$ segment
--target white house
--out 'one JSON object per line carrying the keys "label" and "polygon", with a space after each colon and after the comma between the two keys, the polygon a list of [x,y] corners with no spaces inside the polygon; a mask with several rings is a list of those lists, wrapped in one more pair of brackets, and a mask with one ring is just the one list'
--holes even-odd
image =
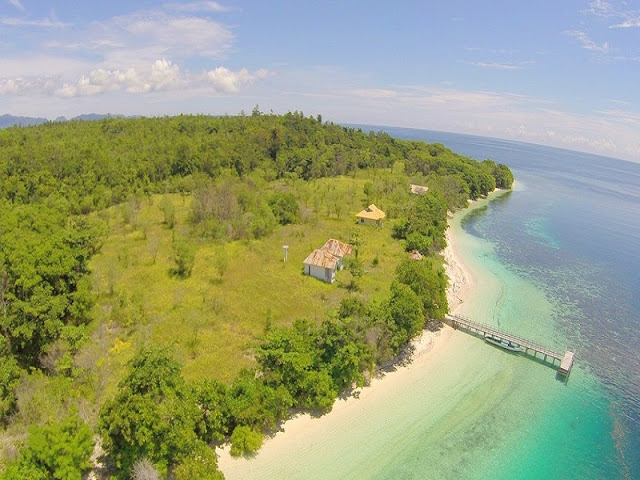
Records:
{"label": "white house", "polygon": [[316,249],[303,261],[305,274],[324,281],[328,283],[334,283],[336,276],[336,272],[343,269],[344,265],[343,260],[344,256],[351,254],[353,246],[334,239],[329,239],[320,249]]}
{"label": "white house", "polygon": [[308,275],[324,281],[328,283],[332,283],[335,281],[336,273],[338,266],[339,257],[338,257],[323,249],[316,249],[303,261],[304,265],[304,273]]}
{"label": "white house", "polygon": [[373,204],[372,204],[357,214],[358,223],[363,224],[382,226],[382,220],[387,217],[385,213]]}

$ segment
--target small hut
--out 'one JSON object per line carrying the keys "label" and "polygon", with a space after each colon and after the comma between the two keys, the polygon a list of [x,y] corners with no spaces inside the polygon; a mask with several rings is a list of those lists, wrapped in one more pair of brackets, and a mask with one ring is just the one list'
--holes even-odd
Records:
{"label": "small hut", "polygon": [[417,195],[421,195],[425,194],[428,190],[427,186],[416,185],[414,184],[410,184],[410,189],[411,193]]}
{"label": "small hut", "polygon": [[414,250],[409,254],[409,258],[412,260],[420,261],[423,260],[423,256],[418,250]]}
{"label": "small hut", "polygon": [[358,223],[363,224],[382,226],[382,220],[387,217],[385,213],[373,204],[372,204],[357,214]]}

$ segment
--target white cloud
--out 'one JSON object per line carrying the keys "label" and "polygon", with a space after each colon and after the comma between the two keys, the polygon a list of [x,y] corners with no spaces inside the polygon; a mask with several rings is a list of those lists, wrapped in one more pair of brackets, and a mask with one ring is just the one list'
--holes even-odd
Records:
{"label": "white cloud", "polygon": [[608,53],[610,49],[608,42],[604,42],[604,43],[600,45],[593,41],[589,37],[585,32],[577,30],[569,30],[564,32],[565,34],[574,38],[578,40],[581,44],[582,48],[595,52],[602,53]]}
{"label": "white cloud", "polygon": [[224,12],[229,10],[229,8],[224,6],[217,2],[213,1],[198,1],[194,2],[181,4],[179,3],[171,3],[166,5],[167,8],[179,11],[192,12],[203,12],[207,11],[216,12]]}
{"label": "white cloud", "polygon": [[44,77],[32,78],[16,77],[18,78],[0,79],[0,96],[20,96],[31,95],[35,93],[52,92],[55,88],[57,81],[56,77]]}
{"label": "white cloud", "polygon": [[[212,93],[238,93],[243,87],[271,76],[272,72],[262,69],[251,72],[245,68],[234,72],[223,66],[213,69],[201,66],[198,72],[181,69],[179,65],[201,64],[224,58],[232,44],[234,36],[230,28],[207,17],[206,12],[220,12],[227,8],[214,1],[196,1],[191,3],[167,4],[161,8],[122,15],[74,29],[65,35],[42,40],[42,45],[49,51],[56,51],[56,57],[43,55],[3,60],[0,94],[4,96],[31,94],[66,98],[89,97],[109,92],[144,93],[182,89],[184,96],[196,91],[206,95]],[[57,21],[53,12],[50,18],[40,21],[3,17],[0,21],[10,25],[55,26],[68,25]]]}
{"label": "white cloud", "polygon": [[640,17],[636,17],[634,18],[630,18],[618,24],[612,25],[608,28],[640,28]]}
{"label": "white cloud", "polygon": [[[175,2],[148,10],[140,10],[101,21],[92,22],[66,31],[64,36],[57,33],[41,40],[40,45],[55,55],[24,55],[20,58],[3,58],[0,78],[3,96],[20,95],[27,90],[31,94],[56,95],[62,98],[88,97],[109,92],[147,93],[162,90],[175,90],[179,86],[186,89],[185,94],[194,89],[199,89],[224,93],[236,93],[243,87],[272,74],[264,70],[250,71],[243,69],[235,72],[224,68],[210,70],[226,57],[235,38],[230,27],[208,17],[208,13],[228,10],[224,5],[214,1]],[[38,20],[0,16],[0,25],[60,28],[70,24],[58,21],[52,11],[49,18]],[[49,80],[47,89],[41,88],[45,77],[54,79],[54,89]],[[198,72],[192,72],[183,67],[197,64]]]}
{"label": "white cloud", "polygon": [[151,84],[154,85],[156,90],[160,90],[179,87],[182,81],[180,72],[178,66],[165,59],[159,60],[154,63],[151,68],[151,74],[149,78]]}
{"label": "white cloud", "polygon": [[0,69],[0,78],[32,77],[49,76],[77,76],[90,70],[93,64],[85,60],[82,60],[60,56],[55,56],[38,54],[38,55],[9,56],[2,58],[2,65]]}
{"label": "white cloud", "polygon": [[470,65],[482,68],[502,70],[521,70],[525,68],[530,65],[532,65],[536,62],[530,61],[524,61],[516,63],[510,63],[488,62],[465,62]]}
{"label": "white cloud", "polygon": [[621,105],[626,106],[631,105],[631,102],[624,100],[611,98],[607,100],[612,103],[617,105]]}
{"label": "white cloud", "polygon": [[72,25],[69,23],[62,22],[53,17],[52,18],[30,19],[11,17],[0,17],[0,24],[3,25],[17,27],[21,27],[25,26],[30,27],[53,28],[59,29],[69,27]]}
{"label": "white cloud", "polygon": [[403,92],[398,96],[405,101],[410,103],[414,102],[418,105],[433,107],[445,105],[449,109],[459,111],[490,108],[493,109],[515,104],[532,103],[533,99],[522,95],[504,92],[478,91],[467,91],[451,88],[445,88],[430,86],[420,86],[413,85],[404,87]]}
{"label": "white cloud", "polygon": [[0,79],[0,95],[5,96],[34,95],[56,96],[62,98],[71,98],[91,96],[112,92],[125,92],[131,94],[144,94],[160,91],[173,91],[180,90],[184,92],[195,91],[202,93],[210,92],[231,94],[240,92],[243,87],[275,74],[263,68],[252,73],[245,68],[235,72],[223,67],[219,67],[211,71],[200,74],[195,74],[180,70],[179,66],[166,59],[160,59],[143,68],[132,67],[125,69],[109,69],[99,68],[92,70],[87,74],[81,74],[74,82],[63,81],[60,76],[54,77],[32,76]]}
{"label": "white cloud", "polygon": [[252,74],[245,68],[242,69],[236,72],[231,71],[224,67],[219,67],[211,71],[207,72],[207,77],[216,90],[225,93],[238,93],[241,86],[252,83],[257,80],[268,78],[274,74],[262,68]]}
{"label": "white cloud", "polygon": [[615,56],[611,59],[618,61],[631,62],[640,63],[640,56],[630,57],[632,56]]}
{"label": "white cloud", "polygon": [[[206,17],[173,11],[159,10],[148,10],[119,16],[100,22],[95,22],[72,29],[63,38],[59,35],[53,38],[43,40],[42,45],[49,50],[75,57],[92,58],[94,68],[113,69],[144,68],[159,58],[166,58],[178,63],[194,59],[217,60],[224,59],[234,40],[234,35],[229,27]],[[26,24],[34,22],[11,18],[10,22]],[[41,22],[42,26],[55,23],[55,18]]]}
{"label": "white cloud", "polygon": [[398,92],[393,90],[385,89],[355,89],[350,92],[355,96],[366,98],[392,98],[398,96]]}
{"label": "white cloud", "polygon": [[20,0],[8,0],[8,3],[15,7],[16,8],[24,11],[24,7],[21,3]]}
{"label": "white cloud", "polygon": [[125,70],[112,70],[98,69],[94,70],[87,76],[83,75],[74,83],[66,83],[56,90],[55,94],[60,97],[69,98],[92,95],[121,90],[130,93],[147,93],[155,91],[175,89],[188,81],[187,76],[182,75],[178,67],[165,59],[155,61],[148,70],[142,71],[132,68]]}
{"label": "white cloud", "polygon": [[[196,73],[180,70],[179,65],[188,65],[194,60],[201,64],[208,61],[222,59],[231,47],[234,36],[230,28],[207,17],[187,12],[202,12],[221,11],[226,8],[211,0],[165,6],[161,9],[139,11],[73,29],[65,35],[43,40],[42,45],[49,51],[56,51],[56,56],[41,55],[3,60],[2,72],[2,95],[18,95],[27,90],[33,94],[56,95],[63,98],[85,97],[115,91],[134,93],[144,93],[162,90],[174,90],[179,86],[189,89],[214,88],[219,92],[238,92],[244,86],[269,76],[270,72],[259,70],[252,73],[245,69],[235,72],[220,67],[208,76],[206,66]],[[68,25],[57,21],[53,12],[51,17],[43,20],[29,20],[5,17],[0,18],[0,24],[19,26],[59,27]],[[44,76],[55,77],[56,88],[38,89]],[[66,70],[66,64],[73,67]]]}
{"label": "white cloud", "polygon": [[[201,57],[220,60],[229,49],[234,37],[230,29],[224,25],[204,17],[170,15],[164,12],[141,12],[115,18],[96,26],[95,31],[90,33],[90,37],[95,39],[93,47],[104,54],[105,62],[112,67],[132,64],[136,61],[148,63],[162,56],[175,59],[194,57]],[[118,43],[125,47],[117,47]]]}
{"label": "white cloud", "polygon": [[634,126],[640,125],[640,112],[633,112],[625,110],[617,109],[611,109],[598,112],[607,116],[610,120],[619,122]]}
{"label": "white cloud", "polygon": [[598,16],[607,18],[617,16],[616,12],[611,3],[600,0],[596,0],[589,3],[588,9],[584,10],[585,13],[589,13]]}
{"label": "white cloud", "polygon": [[619,20],[621,22],[609,26],[609,28],[636,28],[640,27],[640,12],[627,8],[630,4],[624,1],[620,7],[616,6],[611,3],[600,0],[595,0],[589,4],[589,8],[583,12],[588,13],[602,18]]}

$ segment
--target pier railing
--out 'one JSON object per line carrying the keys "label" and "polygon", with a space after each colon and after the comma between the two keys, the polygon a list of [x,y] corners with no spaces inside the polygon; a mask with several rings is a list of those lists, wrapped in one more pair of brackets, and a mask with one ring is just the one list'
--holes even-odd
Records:
{"label": "pier railing", "polygon": [[500,330],[493,326],[473,321],[466,317],[457,315],[447,315],[444,320],[454,328],[464,327],[469,330],[477,332],[486,337],[487,335],[497,339],[509,342],[514,345],[525,349],[525,355],[532,351],[535,358],[538,354],[543,355],[545,362],[550,357],[554,365],[556,360],[560,361],[559,372],[564,375],[568,375],[572,367],[574,354],[567,350],[562,354],[526,339],[520,336]]}

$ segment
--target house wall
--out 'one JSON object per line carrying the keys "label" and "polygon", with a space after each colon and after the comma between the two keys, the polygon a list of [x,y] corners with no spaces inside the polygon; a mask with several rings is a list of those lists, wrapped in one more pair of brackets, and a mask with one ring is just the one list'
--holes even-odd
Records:
{"label": "house wall", "polygon": [[305,274],[309,275],[315,278],[319,279],[328,283],[332,283],[335,279],[335,270],[316,266],[312,265],[305,265]]}
{"label": "house wall", "polygon": [[358,218],[358,223],[366,225],[379,225],[380,223],[380,221],[379,220],[375,220],[363,218]]}

